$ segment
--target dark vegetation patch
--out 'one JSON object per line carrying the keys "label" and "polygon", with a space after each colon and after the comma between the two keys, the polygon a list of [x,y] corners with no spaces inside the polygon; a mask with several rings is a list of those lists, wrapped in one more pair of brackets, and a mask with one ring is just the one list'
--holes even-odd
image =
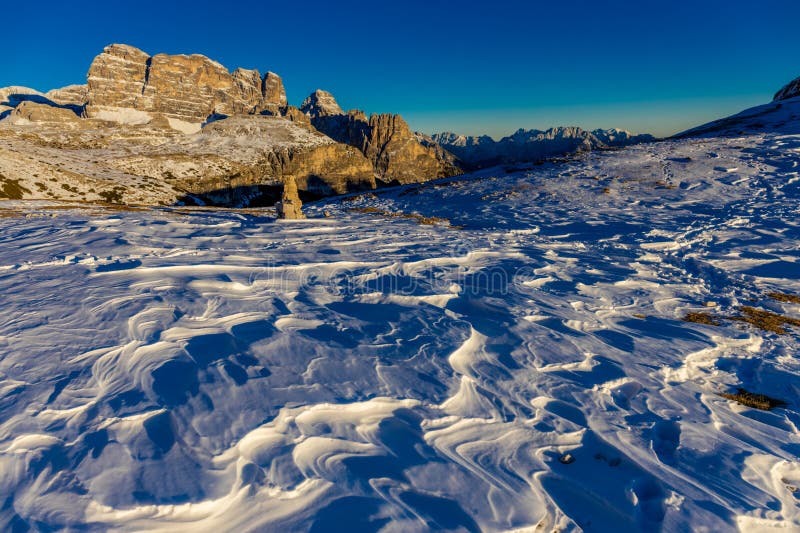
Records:
{"label": "dark vegetation patch", "polygon": [[752,393],[742,388],[738,388],[736,393],[723,393],[719,395],[725,398],[734,401],[740,404],[753,408],[763,410],[770,410],[779,407],[783,407],[787,405],[785,401],[767,396],[763,394]]}
{"label": "dark vegetation patch", "polygon": [[764,310],[748,306],[744,306],[739,309],[743,314],[730,317],[727,318],[730,320],[744,322],[752,325],[760,329],[782,335],[787,333],[785,326],[800,326],[800,320]]}
{"label": "dark vegetation patch", "polygon": [[[787,316],[751,306],[743,306],[738,309],[738,314],[731,316],[725,316],[704,312],[689,312],[682,319],[683,321],[714,326],[721,326],[725,320],[746,323],[759,329],[781,335],[788,334],[787,326],[800,327],[800,319]],[[800,296],[774,291],[765,295],[770,299],[786,303],[800,303]],[[756,303],[759,300],[753,299],[752,302]]]}
{"label": "dark vegetation patch", "polygon": [[690,312],[685,315],[682,320],[688,322],[703,324],[707,325],[718,326],[722,324],[719,318],[709,313],[699,312]]}
{"label": "dark vegetation patch", "polygon": [[24,193],[31,194],[30,190],[19,184],[19,180],[10,179],[0,174],[0,198],[16,200],[22,199]]}
{"label": "dark vegetation patch", "polygon": [[775,300],[786,303],[791,303],[800,304],[800,296],[796,295],[778,292],[770,292],[767,296]]}
{"label": "dark vegetation patch", "polygon": [[124,187],[117,186],[109,190],[101,191],[98,194],[104,202],[112,204],[118,204],[123,203],[123,194],[125,191]]}

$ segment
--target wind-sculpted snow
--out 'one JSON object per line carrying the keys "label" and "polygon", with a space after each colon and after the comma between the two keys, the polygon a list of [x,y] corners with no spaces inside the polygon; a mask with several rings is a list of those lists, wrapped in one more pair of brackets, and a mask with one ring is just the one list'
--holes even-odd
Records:
{"label": "wind-sculpted snow", "polygon": [[[716,326],[681,321],[688,311],[731,316],[743,305],[753,305],[798,318],[800,305],[768,298],[767,293],[800,294],[800,138],[787,135],[660,143],[507,173],[497,169],[472,176],[307,206],[308,220],[276,222],[270,211],[156,210],[113,211],[7,201],[0,214],[0,488],[3,529],[169,530],[528,531],[714,531],[800,528],[800,445],[798,329],[781,336],[728,320]],[[784,399],[786,408],[757,412],[718,395],[739,387]],[[398,212],[448,219],[451,225],[420,225]]]}

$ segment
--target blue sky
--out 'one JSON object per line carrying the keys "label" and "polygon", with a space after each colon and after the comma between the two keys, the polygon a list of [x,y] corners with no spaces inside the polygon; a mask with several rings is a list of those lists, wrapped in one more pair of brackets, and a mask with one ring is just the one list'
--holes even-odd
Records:
{"label": "blue sky", "polygon": [[5,56],[0,73],[0,86],[23,85],[42,90],[84,81],[90,61],[107,43],[129,43],[151,53],[203,53],[232,69],[239,66],[274,71],[283,76],[290,102],[296,105],[316,87],[333,92],[343,107],[402,114],[415,129],[501,136],[521,127],[542,129],[556,125],[576,125],[589,128],[614,126],[664,135],[767,101],[783,84],[800,75],[800,41],[797,37],[800,3],[796,0],[547,1],[496,0],[475,2],[433,0],[393,2],[370,1],[240,2],[177,1],[91,2],[76,0],[69,2],[19,2],[5,20],[0,36]]}

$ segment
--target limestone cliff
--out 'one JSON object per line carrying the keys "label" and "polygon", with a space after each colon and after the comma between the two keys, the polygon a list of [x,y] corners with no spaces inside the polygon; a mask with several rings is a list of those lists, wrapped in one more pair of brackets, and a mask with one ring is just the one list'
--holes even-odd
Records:
{"label": "limestone cliff", "polygon": [[362,111],[354,110],[344,113],[332,95],[325,91],[317,90],[306,99],[301,107],[316,128],[338,142],[345,143],[358,148],[373,164],[376,172],[382,182],[403,184],[420,182],[459,174],[460,170],[455,159],[432,142],[426,145],[410,129],[400,115],[382,114],[374,114],[368,118]]}
{"label": "limestone cliff", "polygon": [[127,110],[162,114],[169,118],[190,122],[202,122],[212,115],[246,114],[269,110],[275,111],[287,103],[281,79],[272,72],[262,78],[257,70],[238,69],[231,73],[222,65],[202,55],[178,55],[158,54],[152,57],[139,49],[126,45],[114,44],[107,47],[93,61],[88,74],[87,116],[95,118],[116,118],[122,121],[131,115]]}

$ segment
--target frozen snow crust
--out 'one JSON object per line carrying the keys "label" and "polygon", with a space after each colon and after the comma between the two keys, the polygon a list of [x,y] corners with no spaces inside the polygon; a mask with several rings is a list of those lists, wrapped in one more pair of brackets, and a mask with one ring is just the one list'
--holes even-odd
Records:
{"label": "frozen snow crust", "polygon": [[[0,203],[0,524],[5,530],[75,528],[91,530],[282,531],[465,531],[758,531],[799,529],[798,330],[781,336],[728,320],[715,327],[680,320],[689,311],[730,315],[745,304],[800,318],[800,305],[769,299],[769,291],[800,295],[800,136],[768,134],[655,143],[557,165],[488,171],[468,177],[307,206],[306,221],[276,222],[272,212],[183,209],[116,210],[27,202]],[[718,396],[739,386],[786,400],[788,406],[767,412],[747,408]],[[432,226],[389,214],[401,212],[448,219]]]}

